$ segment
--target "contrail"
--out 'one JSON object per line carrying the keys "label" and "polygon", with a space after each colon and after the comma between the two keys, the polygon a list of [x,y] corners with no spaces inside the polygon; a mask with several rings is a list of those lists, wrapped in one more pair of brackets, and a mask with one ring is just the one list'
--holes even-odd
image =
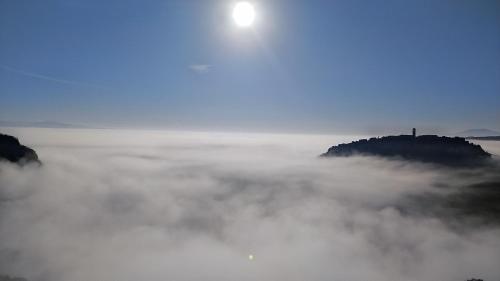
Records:
{"label": "contrail", "polygon": [[26,76],[39,79],[55,82],[64,84],[82,86],[101,89],[105,89],[107,88],[97,85],[83,82],[71,80],[62,79],[45,75],[37,73],[31,72],[26,71],[18,69],[5,65],[0,64],[0,68],[5,70],[9,72],[15,73]]}

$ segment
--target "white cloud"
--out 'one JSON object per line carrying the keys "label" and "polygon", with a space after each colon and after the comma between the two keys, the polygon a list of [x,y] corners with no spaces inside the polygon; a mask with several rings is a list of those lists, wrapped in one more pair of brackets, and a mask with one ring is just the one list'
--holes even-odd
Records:
{"label": "white cloud", "polygon": [[205,64],[194,64],[189,66],[189,69],[197,73],[204,74],[209,72],[211,68],[211,65]]}
{"label": "white cloud", "polygon": [[[453,189],[433,188],[436,183],[445,182],[453,187],[478,181],[480,176],[465,176],[460,173],[368,158],[319,159],[315,157],[341,138],[321,136],[156,132],[138,131],[34,129],[12,129],[22,142],[34,146],[45,165],[40,168],[21,168],[7,164],[0,165],[0,273],[27,277],[31,280],[73,281],[80,280],[264,280],[420,280],[465,280],[473,277],[497,281],[500,277],[499,229],[494,227],[451,229],[442,215],[425,215],[403,211],[412,196],[451,194]],[[465,224],[464,216],[456,220]],[[255,258],[249,261],[249,253]]]}

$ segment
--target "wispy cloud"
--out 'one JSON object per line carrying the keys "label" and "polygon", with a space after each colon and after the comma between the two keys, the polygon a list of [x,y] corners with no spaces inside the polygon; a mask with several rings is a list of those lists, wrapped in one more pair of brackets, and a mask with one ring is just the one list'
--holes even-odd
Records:
{"label": "wispy cloud", "polygon": [[195,72],[200,74],[204,74],[209,72],[212,66],[207,64],[194,64],[189,66],[189,69]]}
{"label": "wispy cloud", "polygon": [[50,81],[58,83],[71,85],[88,87],[101,89],[105,89],[105,87],[98,85],[93,84],[79,81],[72,80],[62,79],[55,77],[44,75],[39,73],[31,72],[11,67],[6,65],[1,65],[0,63],[0,69],[2,69],[9,72],[19,74],[25,76],[43,80]]}

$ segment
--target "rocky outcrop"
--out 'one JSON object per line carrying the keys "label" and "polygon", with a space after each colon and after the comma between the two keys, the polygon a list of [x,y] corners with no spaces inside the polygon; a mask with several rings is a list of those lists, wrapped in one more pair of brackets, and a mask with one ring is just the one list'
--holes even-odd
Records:
{"label": "rocky outcrop", "polygon": [[402,159],[441,164],[451,166],[465,166],[485,163],[487,159],[491,158],[491,154],[485,151],[478,145],[469,142],[463,138],[459,137],[442,137],[434,135],[424,135],[418,136],[404,135],[398,136],[388,136],[377,138],[364,139],[345,144],[331,147],[327,152],[322,155],[326,157],[337,156],[368,155]]}
{"label": "rocky outcrop", "polygon": [[32,163],[36,163],[40,164],[41,163],[38,156],[34,150],[30,148],[20,144],[19,140],[15,137],[3,134],[0,134],[0,160],[6,160],[15,163],[21,164]]}

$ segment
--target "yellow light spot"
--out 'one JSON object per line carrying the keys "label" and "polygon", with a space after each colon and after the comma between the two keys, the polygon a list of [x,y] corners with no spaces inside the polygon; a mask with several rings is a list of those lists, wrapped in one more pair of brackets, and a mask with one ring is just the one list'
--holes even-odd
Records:
{"label": "yellow light spot", "polygon": [[254,255],[250,254],[248,257],[248,258],[250,261],[254,260]]}

